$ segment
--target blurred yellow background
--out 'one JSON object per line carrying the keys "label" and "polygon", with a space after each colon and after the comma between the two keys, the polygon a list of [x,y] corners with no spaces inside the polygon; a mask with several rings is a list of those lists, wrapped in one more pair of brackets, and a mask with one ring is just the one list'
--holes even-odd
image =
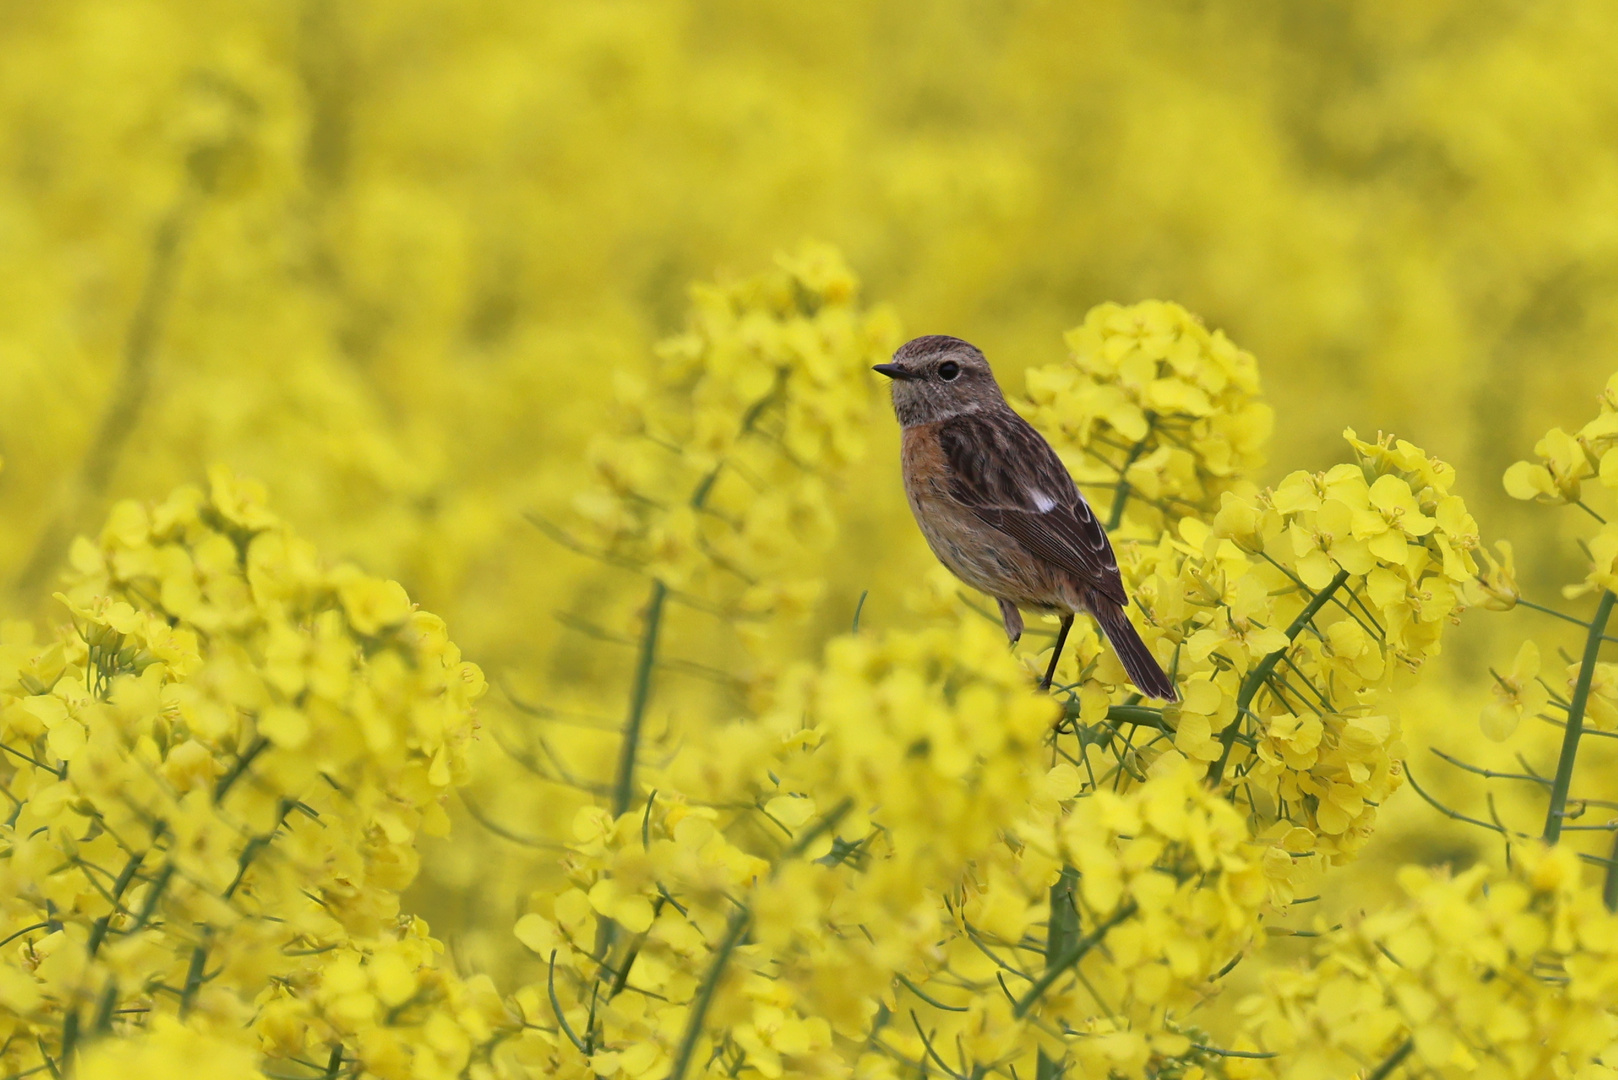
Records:
{"label": "blurred yellow background", "polygon": [[[274,507],[324,550],[401,581],[502,688],[619,715],[629,657],[566,628],[555,612],[586,613],[609,629],[629,626],[640,589],[556,547],[526,517],[562,512],[587,479],[590,438],[611,424],[615,372],[644,370],[654,342],[682,328],[690,282],[751,273],[810,236],[841,248],[871,304],[889,304],[907,334],[956,333],[983,347],[1007,387],[1063,354],[1062,335],[1096,302],[1177,300],[1256,355],[1278,420],[1264,482],[1343,459],[1342,428],[1394,431],[1455,465],[1486,540],[1513,539],[1531,596],[1581,576],[1573,510],[1539,511],[1505,499],[1498,477],[1552,423],[1582,424],[1614,363],[1618,281],[1618,22],[1603,3],[1014,3],[781,4],[683,0],[231,3],[19,0],[0,7],[0,576],[7,615],[60,617],[47,599],[73,533],[96,528],[116,498],[155,498],[218,461],[267,482]],[[911,623],[903,595],[932,564],[898,491],[894,425],[877,411],[868,466],[838,495],[842,531],[815,634],[845,627],[863,590],[868,625]],[[499,969],[525,892],[545,855],[462,822],[456,842],[426,854],[420,901],[469,963]],[[1529,632],[1556,643],[1557,626],[1476,612],[1404,718],[1419,776],[1424,745],[1472,746],[1488,675]],[[1451,832],[1407,790],[1356,875],[1397,860],[1474,859],[1487,834]],[[484,813],[527,838],[556,832],[561,795],[515,794],[496,740],[485,740],[473,795]],[[522,720],[498,691],[484,709],[490,732]],[[1519,736],[1542,763],[1554,731]]]}

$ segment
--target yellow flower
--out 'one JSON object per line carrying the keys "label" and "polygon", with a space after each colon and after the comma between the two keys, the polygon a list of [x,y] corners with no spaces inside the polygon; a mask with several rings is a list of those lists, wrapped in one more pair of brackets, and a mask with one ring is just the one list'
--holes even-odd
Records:
{"label": "yellow flower", "polygon": [[1025,375],[1030,418],[1065,456],[1080,483],[1105,484],[1117,493],[1129,490],[1123,506],[1129,519],[1155,511],[1156,520],[1171,519],[1199,508],[1212,511],[1222,494],[1240,486],[1242,473],[1261,464],[1273,417],[1269,406],[1260,400],[1257,367],[1251,355],[1234,347],[1221,332],[1209,332],[1194,316],[1176,304],[1148,300],[1130,307],[1102,303],[1088,312],[1082,325],[1068,332],[1069,363],[1032,368]]}
{"label": "yellow flower", "polygon": [[212,1033],[181,1025],[169,1017],[159,1016],[154,1020],[150,1031],[127,1038],[102,1040],[95,1043],[79,1062],[75,1075],[85,1080],[128,1080],[132,1077],[177,1076],[191,1074],[224,1080],[259,1080],[262,1076],[255,1047],[238,1036],[234,1038],[224,1032]]}
{"label": "yellow flower", "polygon": [[1580,483],[1595,472],[1583,447],[1577,439],[1558,428],[1552,428],[1534,447],[1540,462],[1519,461],[1508,469],[1504,477],[1505,490],[1512,498],[1556,503],[1580,501]]}
{"label": "yellow flower", "polygon": [[1589,540],[1586,546],[1590,561],[1590,570],[1581,584],[1565,586],[1562,591],[1566,598],[1573,599],[1594,591],[1610,591],[1618,588],[1618,524],[1608,523],[1602,525],[1596,535]]}

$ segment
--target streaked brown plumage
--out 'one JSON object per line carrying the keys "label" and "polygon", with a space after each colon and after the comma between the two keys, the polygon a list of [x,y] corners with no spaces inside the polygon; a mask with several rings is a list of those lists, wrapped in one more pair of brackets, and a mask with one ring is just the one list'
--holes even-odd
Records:
{"label": "streaked brown plumage", "polygon": [[894,354],[893,362],[874,369],[893,379],[893,407],[903,428],[902,463],[906,493],[921,531],[940,561],[967,584],[997,598],[1008,635],[1015,643],[1024,628],[1019,609],[1061,613],[1063,618],[1051,664],[1041,685],[1048,687],[1076,611],[1086,611],[1095,617],[1136,686],[1147,695],[1172,701],[1178,699],[1173,685],[1126,617],[1128,600],[1107,534],[1046,439],[1008,406],[981,351],[961,339],[933,334],[909,341]]}

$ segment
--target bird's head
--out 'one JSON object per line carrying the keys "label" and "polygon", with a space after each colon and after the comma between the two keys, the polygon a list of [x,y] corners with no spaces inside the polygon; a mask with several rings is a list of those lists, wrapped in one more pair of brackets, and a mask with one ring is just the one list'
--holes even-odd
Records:
{"label": "bird's head", "polygon": [[964,340],[946,335],[928,335],[908,341],[894,353],[892,362],[874,366],[873,370],[891,378],[895,412],[902,426],[909,427],[943,420],[965,413],[1005,406],[1003,395],[982,352]]}

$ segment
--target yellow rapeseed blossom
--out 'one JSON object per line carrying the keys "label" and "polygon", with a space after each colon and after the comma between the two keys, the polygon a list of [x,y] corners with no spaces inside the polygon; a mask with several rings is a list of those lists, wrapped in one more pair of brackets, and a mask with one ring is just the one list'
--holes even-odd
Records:
{"label": "yellow rapeseed blossom", "polygon": [[[88,1046],[84,1075],[211,1060],[222,1075],[236,1075],[259,1059],[351,1061],[379,1076],[455,1076],[511,1022],[496,997],[480,1004],[476,988],[437,968],[438,944],[398,904],[417,871],[416,835],[446,829],[445,796],[460,779],[484,677],[448,639],[442,620],[416,609],[397,584],[367,576],[352,565],[330,566],[265,507],[263,489],[216,469],[206,489],[186,486],[157,504],[120,503],[97,540],[78,540],[62,598],[72,619],[49,645],[13,640],[0,647],[0,771],[14,809],[0,828],[0,918],[11,948],[0,967],[7,1031],[0,1057],[8,1073],[60,1068]],[[419,1039],[444,1023],[457,1033],[449,1045]],[[122,1050],[106,1040],[144,1030]]]}
{"label": "yellow rapeseed blossom", "polygon": [[818,583],[789,576],[834,532],[823,479],[862,456],[872,397],[869,368],[898,345],[896,321],[887,311],[865,312],[857,306],[857,282],[833,249],[809,244],[761,276],[694,289],[690,329],[658,346],[658,365],[649,383],[620,378],[618,433],[595,439],[590,458],[601,484],[574,499],[584,542],[613,562],[633,565],[669,588],[716,609],[743,629],[778,614],[805,615]]}
{"label": "yellow rapeseed blossom", "polygon": [[1255,359],[1175,303],[1149,301],[1126,307],[1109,303],[1092,308],[1080,326],[1068,332],[1069,361],[1028,370],[1026,377],[1033,422],[1047,434],[1081,485],[1111,490],[1111,499],[1096,499],[1115,527],[1127,520],[1126,506],[1140,514],[1154,508],[1153,524],[1217,508],[1219,497],[1262,463],[1274,416],[1269,405],[1258,399],[1259,381]]}
{"label": "yellow rapeseed blossom", "polygon": [[1566,849],[1528,851],[1512,875],[1493,874],[1480,866],[1454,876],[1409,866],[1398,874],[1404,901],[1323,933],[1308,967],[1268,972],[1263,991],[1242,1002],[1250,1037],[1242,1046],[1279,1055],[1249,1058],[1232,1075],[1326,1080],[1407,1060],[1430,1076],[1509,1078],[1568,1076],[1591,1080],[1618,1076],[1618,1016],[1610,1007],[1618,984],[1618,916],[1607,910],[1593,891],[1581,887],[1577,857]]}
{"label": "yellow rapeseed blossom", "polygon": [[[1477,528],[1448,466],[1403,440],[1347,437],[1354,460],[1257,488],[1268,420],[1252,359],[1172,305],[1103,306],[1073,335],[1074,375],[1049,375],[1033,413],[1067,449],[1105,468],[1123,533],[1118,556],[1146,638],[1179,682],[1181,702],[1144,704],[1092,629],[1082,629],[1055,695],[1041,694],[997,626],[925,584],[926,629],[834,632],[805,659],[789,631],[825,586],[821,553],[837,525],[830,489],[848,476],[870,418],[864,369],[895,337],[888,317],[854,308],[855,280],[830,249],[808,246],[759,278],[697,290],[689,332],[662,345],[651,382],[620,376],[616,429],[595,442],[594,479],[565,523],[535,514],[551,536],[652,587],[625,634],[578,620],[595,640],[631,647],[623,727],[589,713],[529,705],[511,757],[551,795],[529,831],[499,833],[544,854],[507,939],[528,973],[510,994],[447,950],[400,899],[418,872],[421,838],[447,830],[446,797],[466,780],[483,677],[400,584],[322,557],[268,509],[265,490],[222,469],[156,503],[119,502],[98,535],[70,544],[62,631],[42,645],[17,623],[0,630],[0,730],[12,815],[0,829],[8,953],[0,958],[0,1063],[14,1072],[115,1073],[205,1067],[224,1076],[729,1078],[1103,1075],[1150,1079],[1339,1075],[1411,1063],[1442,1075],[1607,1076],[1617,1034],[1614,920],[1567,848],[1529,848],[1506,873],[1404,871],[1405,901],[1303,931],[1322,884],[1363,849],[1403,777],[1399,691],[1422,672],[1468,599],[1500,608],[1519,604],[1509,545],[1479,570]],[[1491,736],[1551,704],[1596,730],[1618,727],[1618,667],[1587,657],[1569,668],[1567,694],[1539,682],[1538,646],[1527,644],[1484,715]],[[745,634],[697,661],[676,607]],[[482,791],[508,821],[531,793],[506,777]],[[1283,961],[1271,943],[1304,932],[1318,940],[1306,967]],[[1243,961],[1260,969],[1234,1019],[1225,979]],[[657,674],[700,671],[716,692],[672,694]],[[1585,814],[1557,772],[1549,821]]]}
{"label": "yellow rapeseed blossom", "polygon": [[1462,609],[1465,589],[1476,578],[1477,527],[1461,499],[1450,491],[1454,471],[1402,440],[1365,442],[1348,433],[1356,459],[1318,474],[1295,472],[1266,492],[1226,492],[1211,523],[1188,515],[1156,543],[1126,543],[1119,554],[1127,583],[1143,610],[1143,634],[1181,686],[1182,702],[1160,710],[1136,706],[1115,659],[1093,634],[1082,635],[1071,662],[1072,707],[1088,738],[1116,731],[1107,702],[1135,711],[1119,714],[1166,729],[1179,752],[1208,764],[1209,777],[1231,788],[1259,823],[1282,820],[1304,825],[1319,835],[1323,853],[1337,858],[1363,845],[1373,828],[1377,806],[1399,785],[1400,728],[1392,691],[1439,650],[1443,631]]}
{"label": "yellow rapeseed blossom", "polygon": [[[0,865],[0,1076],[115,1076],[864,1078],[1597,1077],[1612,1073],[1610,762],[1618,692],[1609,643],[1614,515],[1616,381],[1590,424],[1547,418],[1610,366],[1615,22],[1592,0],[1534,6],[933,4],[222,4],[65,0],[7,8],[0,79],[0,589]],[[1184,694],[1172,709],[1139,700],[1084,620],[1056,695],[1037,694],[988,621],[930,578],[886,452],[894,436],[866,371],[900,336],[831,248],[802,244],[759,276],[724,274],[809,229],[838,239],[907,324],[971,336],[1114,523],[1137,623]],[[1491,685],[1471,658],[1435,687],[1434,659],[1458,603],[1548,620],[1536,591],[1555,573],[1578,602],[1537,627],[1538,674],[1514,622]],[[1486,846],[1439,833],[1424,744],[1492,753],[1461,779]],[[1516,543],[1473,547],[1497,455],[1558,423],[1504,486],[1543,508],[1510,517]],[[1336,460],[1329,437],[1350,413],[1457,456],[1458,479],[1393,443]],[[444,616],[499,690],[470,711],[478,682],[419,603]],[[1074,309],[1075,297],[1187,297],[1243,347],[1166,301]],[[171,499],[215,461],[264,479],[274,500],[228,477]],[[1550,857],[1524,834],[1527,809],[1568,830]],[[1401,858],[1480,866],[1444,875],[1391,871]],[[1587,546],[1551,562],[1559,527]],[[1031,624],[1020,659],[1050,645]]]}
{"label": "yellow rapeseed blossom", "polygon": [[520,992],[517,999],[547,1047],[549,1068],[567,1071],[604,1058],[630,1075],[662,1076],[676,1060],[694,1072],[715,1056],[743,1058],[765,1076],[830,1067],[840,1039],[862,1039],[897,976],[924,976],[949,916],[939,897],[963,885],[973,862],[995,847],[1021,807],[1054,709],[1026,692],[1021,668],[992,645],[994,630],[984,628],[965,636],[945,631],[834,640],[819,668],[801,667],[784,676],[765,712],[682,751],[654,786],[645,808],[614,819],[593,808],[579,812],[567,858],[570,886],[518,921],[516,937],[547,961],[546,983]]}

